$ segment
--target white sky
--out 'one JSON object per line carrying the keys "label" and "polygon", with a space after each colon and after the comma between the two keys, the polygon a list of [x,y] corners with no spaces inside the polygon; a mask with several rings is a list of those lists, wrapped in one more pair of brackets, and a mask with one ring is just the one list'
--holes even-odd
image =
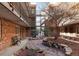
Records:
{"label": "white sky", "polygon": [[[40,14],[41,12],[41,10],[43,10],[48,6],[48,2],[37,2],[36,5],[36,14]],[[40,26],[40,16],[37,16],[36,19],[36,25],[39,26]]]}

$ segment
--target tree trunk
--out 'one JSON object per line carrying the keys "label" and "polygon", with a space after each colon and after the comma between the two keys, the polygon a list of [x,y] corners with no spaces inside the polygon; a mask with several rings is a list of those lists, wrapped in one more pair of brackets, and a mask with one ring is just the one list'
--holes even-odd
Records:
{"label": "tree trunk", "polygon": [[55,19],[53,23],[55,24],[53,28],[52,27],[53,33],[52,31],[54,38],[55,36],[55,40],[57,40],[60,35],[60,31],[56,20]]}

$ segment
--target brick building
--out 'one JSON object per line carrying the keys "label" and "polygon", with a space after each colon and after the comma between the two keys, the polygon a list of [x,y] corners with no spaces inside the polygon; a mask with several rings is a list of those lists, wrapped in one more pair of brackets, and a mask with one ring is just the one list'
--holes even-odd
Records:
{"label": "brick building", "polygon": [[[79,14],[75,14],[72,16],[71,17],[71,13],[69,17],[68,18],[68,13],[72,11],[73,14],[73,10],[74,11],[78,13],[79,11],[79,3],[61,3],[58,5],[49,4],[47,11],[48,11],[47,15],[49,15],[48,19],[47,19],[41,24],[45,24],[45,31],[47,28],[48,33],[47,31],[48,35],[46,36],[52,37],[52,34],[55,32],[53,32],[56,26],[57,23],[57,25],[59,29],[58,29],[60,33],[60,37],[62,37],[62,39],[60,38],[57,40],[55,41],[60,44],[65,44],[69,46],[72,50],[73,51],[71,55],[79,55],[79,51],[78,53],[79,47],[78,49],[79,45],[79,19],[78,21],[79,17],[78,19]],[[69,12],[63,17],[64,14],[62,15],[63,10],[61,13],[62,8],[64,11],[69,10]],[[58,19],[57,21],[57,17],[59,17]],[[60,13],[59,15],[57,14]],[[55,15],[57,16],[54,16]],[[63,16],[60,16],[61,15]],[[77,16],[74,16],[75,15]],[[64,18],[61,18],[62,17]],[[72,18],[69,18],[70,17]]]}
{"label": "brick building", "polygon": [[35,7],[36,6],[31,6],[31,4],[27,2],[28,3],[14,3],[16,2],[12,3],[4,2],[5,3],[0,3],[0,50],[1,50],[11,45],[12,41],[11,43],[12,37],[13,37],[17,35],[21,38],[23,39],[27,37],[30,37],[31,36],[31,32],[32,28],[31,30],[32,24],[31,26],[32,22],[30,21],[34,20],[35,22],[35,15],[34,17],[35,13],[35,9],[34,11]]}

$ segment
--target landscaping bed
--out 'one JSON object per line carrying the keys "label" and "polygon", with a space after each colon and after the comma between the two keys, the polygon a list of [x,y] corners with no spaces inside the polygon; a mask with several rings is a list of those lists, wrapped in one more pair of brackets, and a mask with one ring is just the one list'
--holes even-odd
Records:
{"label": "landscaping bed", "polygon": [[14,56],[44,56],[45,55],[42,50],[38,49],[34,50],[36,49],[32,49],[24,48],[26,49],[21,49],[15,53],[14,52]]}
{"label": "landscaping bed", "polygon": [[51,41],[50,40],[49,42],[50,38],[45,38],[42,43],[43,45],[54,48],[58,49],[65,53],[65,55],[71,55],[72,51],[72,49],[66,45],[64,44],[60,44],[52,41],[54,40],[52,38]]}

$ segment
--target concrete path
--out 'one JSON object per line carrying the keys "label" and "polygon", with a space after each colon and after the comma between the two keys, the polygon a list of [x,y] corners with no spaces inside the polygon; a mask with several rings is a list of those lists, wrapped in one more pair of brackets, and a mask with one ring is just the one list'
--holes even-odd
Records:
{"label": "concrete path", "polygon": [[34,49],[39,49],[44,50],[45,55],[48,56],[64,56],[64,53],[63,52],[59,50],[54,48],[50,48],[43,45],[42,44],[42,40],[31,40],[29,41],[28,41],[26,45],[27,45],[27,47]]}
{"label": "concrete path", "polygon": [[7,48],[1,51],[0,52],[0,56],[13,56],[14,53],[22,48],[24,48],[25,47],[28,40],[26,39],[24,40],[22,40],[20,44]]}
{"label": "concrete path", "polygon": [[0,51],[0,56],[13,56],[14,53],[22,48],[24,48],[26,46],[29,48],[35,49],[39,49],[44,50],[45,55],[48,56],[64,56],[64,52],[63,54],[61,51],[54,48],[50,48],[43,45],[42,44],[42,40],[31,40],[25,39],[24,41],[23,39],[19,45],[17,45],[7,48],[2,51]]}

